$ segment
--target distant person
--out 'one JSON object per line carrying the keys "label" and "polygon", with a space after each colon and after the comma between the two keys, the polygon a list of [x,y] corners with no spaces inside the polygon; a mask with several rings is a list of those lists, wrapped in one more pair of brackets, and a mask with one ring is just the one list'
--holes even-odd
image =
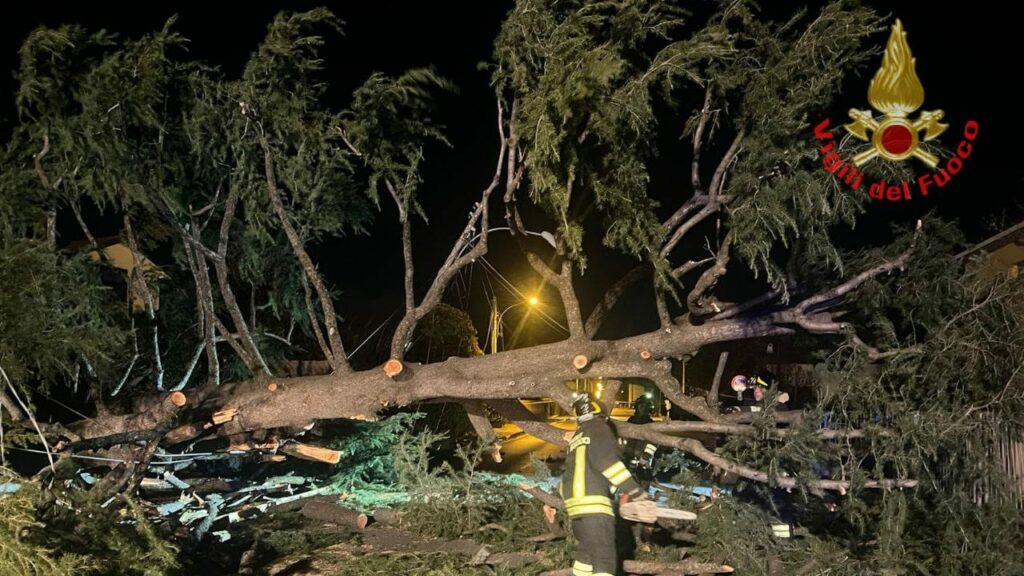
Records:
{"label": "distant person", "polygon": [[[644,440],[638,439],[630,439],[625,442],[623,458],[633,475],[641,482],[648,481],[653,477],[652,468],[654,456],[657,450],[657,446]],[[654,402],[646,393],[633,402],[634,414],[626,421],[631,424],[641,425],[653,422]]]}
{"label": "distant person", "polygon": [[[656,445],[641,439],[629,439],[625,443],[623,456],[628,468],[646,493],[654,477],[653,462],[657,449]],[[644,394],[634,401],[633,407],[634,411],[633,415],[628,419],[628,423],[641,425],[653,422],[654,403],[649,395]],[[654,527],[650,525],[639,523],[632,523],[631,530],[636,546],[645,552],[650,552],[650,542]]]}
{"label": "distant person", "polygon": [[738,406],[734,406],[732,410],[737,411],[760,412],[767,408],[770,400],[774,397],[774,407],[776,411],[788,411],[789,394],[784,392],[777,393],[775,375],[767,370],[753,376],[735,375],[731,381],[730,385],[733,390],[737,392]]}

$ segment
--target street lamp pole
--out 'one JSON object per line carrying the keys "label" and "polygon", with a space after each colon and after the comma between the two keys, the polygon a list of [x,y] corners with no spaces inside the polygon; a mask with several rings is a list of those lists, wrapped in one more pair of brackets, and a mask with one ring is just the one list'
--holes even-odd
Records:
{"label": "street lamp pole", "polygon": [[491,354],[495,354],[497,352],[498,332],[500,320],[500,316],[498,310],[496,297],[492,298],[491,331],[490,329],[491,337]]}

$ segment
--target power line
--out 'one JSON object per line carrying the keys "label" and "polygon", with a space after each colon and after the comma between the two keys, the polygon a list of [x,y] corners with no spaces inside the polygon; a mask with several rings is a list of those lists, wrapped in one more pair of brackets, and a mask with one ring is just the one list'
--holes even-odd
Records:
{"label": "power line", "polygon": [[38,390],[35,390],[34,393],[39,395],[74,413],[75,414],[87,420],[92,420],[93,418],[88,416],[66,404]]}
{"label": "power line", "polygon": [[360,349],[379,331],[394,317],[398,310],[397,308],[396,310],[392,312],[384,322],[383,322],[353,350],[346,356],[346,360],[351,359],[354,355]]}
{"label": "power line", "polygon": [[[522,292],[503,275],[485,258],[481,257],[479,260],[484,264],[486,268],[498,277],[505,288],[511,293],[521,299],[526,300],[530,297]],[[570,334],[569,330],[562,324],[539,308],[534,308],[542,318],[563,331],[568,335]]]}

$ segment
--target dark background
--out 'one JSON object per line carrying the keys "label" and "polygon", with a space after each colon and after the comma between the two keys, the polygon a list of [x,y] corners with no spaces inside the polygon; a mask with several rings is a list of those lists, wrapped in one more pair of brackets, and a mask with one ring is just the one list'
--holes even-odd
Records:
{"label": "dark background", "polygon": [[[437,117],[446,126],[453,148],[429,148],[420,196],[431,223],[416,222],[414,229],[418,289],[422,293],[464,223],[470,207],[492,176],[498,147],[493,94],[478,64],[490,60],[493,39],[511,2],[490,0],[465,3],[390,1],[340,3],[331,7],[345,23],[343,36],[330,36],[325,54],[335,107],[345,107],[348,96],[373,70],[396,74],[408,68],[431,65],[459,86],[458,94],[440,96]],[[943,109],[951,129],[942,137],[945,146],[955,146],[964,122],[974,118],[982,127],[972,155],[953,185],[907,203],[874,202],[849,236],[851,245],[884,242],[893,223],[907,223],[932,210],[959,221],[973,243],[1021,219],[1021,166],[1016,139],[1022,125],[1013,87],[1016,24],[1010,15],[975,3],[939,10],[933,3],[868,1],[869,5],[903,20],[926,94],[924,109]],[[229,76],[238,73],[278,10],[305,10],[325,2],[233,2],[103,3],[36,1],[5,9],[0,38],[0,120],[5,134],[14,118],[13,97],[18,47],[35,26],[76,22],[133,37],[160,28],[168,16],[179,14],[176,29],[191,40],[190,51],[195,56],[221,67]],[[314,250],[314,258],[341,293],[339,304],[350,351],[387,317],[394,323],[400,315],[402,276],[400,238],[394,206],[384,204],[370,235],[331,242]],[[449,302],[471,312],[484,340],[489,297],[495,294],[502,309],[519,301],[482,262],[465,271],[449,292]],[[652,193],[670,212],[678,203],[690,159],[679,137],[683,124],[662,122],[662,158],[652,169]],[[596,233],[589,234],[590,264],[579,283],[584,314],[606,286],[634,263],[600,248]],[[487,260],[525,294],[537,293],[540,284],[504,234],[495,234]],[[618,312],[608,334],[648,330],[657,325],[649,289],[641,286]],[[867,85],[881,57],[861,75],[850,74],[844,94],[829,113],[834,125],[844,121],[849,107],[867,108]],[[521,305],[507,314],[510,326],[527,325],[517,345],[558,339],[560,331],[536,315],[524,319]],[[360,352],[368,360],[388,347],[385,329]],[[771,2],[767,14],[782,18],[805,2]],[[61,226],[61,243],[77,240],[77,226]],[[537,217],[528,219],[528,227],[542,231],[546,223]],[[558,304],[544,307],[555,320],[562,322]],[[553,290],[540,291],[542,301],[558,302]],[[114,222],[97,234],[117,234]],[[887,30],[876,37],[880,47],[888,37]],[[808,127],[808,146],[815,146]]]}

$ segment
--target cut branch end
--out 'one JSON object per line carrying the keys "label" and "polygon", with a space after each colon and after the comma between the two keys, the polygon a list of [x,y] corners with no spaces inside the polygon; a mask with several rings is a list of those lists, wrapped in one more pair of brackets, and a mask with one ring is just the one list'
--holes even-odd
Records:
{"label": "cut branch end", "polygon": [[183,407],[187,402],[187,398],[185,394],[179,391],[176,391],[171,393],[168,397],[168,401],[172,404],[178,407]]}
{"label": "cut branch end", "polygon": [[397,359],[392,358],[387,361],[384,365],[384,372],[389,378],[393,378],[399,374],[403,371],[404,367],[401,361]]}

